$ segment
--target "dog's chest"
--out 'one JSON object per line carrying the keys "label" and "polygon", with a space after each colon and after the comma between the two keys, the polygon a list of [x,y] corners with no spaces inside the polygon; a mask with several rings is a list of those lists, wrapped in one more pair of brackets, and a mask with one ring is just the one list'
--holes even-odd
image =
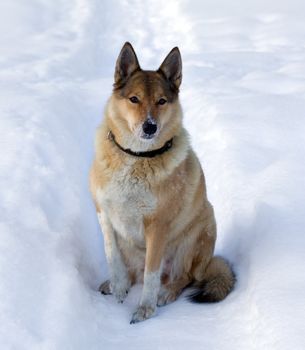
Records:
{"label": "dog's chest", "polygon": [[104,189],[99,192],[99,197],[102,207],[118,234],[127,240],[132,240],[139,244],[144,245],[144,236],[143,217],[150,214],[156,208],[156,199],[151,192],[148,184],[145,178],[134,176],[131,168],[128,168],[115,173],[110,181]]}

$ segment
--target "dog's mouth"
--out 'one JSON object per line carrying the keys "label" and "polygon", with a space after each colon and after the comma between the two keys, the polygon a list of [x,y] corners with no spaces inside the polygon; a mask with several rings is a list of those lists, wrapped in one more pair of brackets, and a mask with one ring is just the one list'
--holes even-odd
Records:
{"label": "dog's mouth", "polygon": [[156,137],[156,134],[151,135],[151,134],[142,133],[141,137],[140,135],[141,139],[147,140],[150,140]]}

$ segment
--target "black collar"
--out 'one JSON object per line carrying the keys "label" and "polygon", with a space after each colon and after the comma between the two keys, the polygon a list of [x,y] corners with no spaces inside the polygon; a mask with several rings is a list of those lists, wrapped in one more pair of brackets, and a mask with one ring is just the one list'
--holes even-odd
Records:
{"label": "black collar", "polygon": [[126,149],[124,148],[116,141],[114,136],[112,132],[110,130],[108,134],[108,139],[114,142],[115,145],[122,151],[128,154],[133,156],[140,157],[152,158],[158,155],[160,155],[168,151],[172,146],[173,138],[167,141],[161,148],[149,151],[143,152],[135,152],[130,149]]}

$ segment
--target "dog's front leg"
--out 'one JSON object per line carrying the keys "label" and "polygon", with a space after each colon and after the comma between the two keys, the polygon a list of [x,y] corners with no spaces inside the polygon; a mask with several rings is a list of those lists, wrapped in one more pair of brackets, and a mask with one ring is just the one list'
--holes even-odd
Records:
{"label": "dog's front leg", "polygon": [[165,240],[164,235],[160,235],[160,231],[158,232],[156,227],[150,227],[145,230],[146,250],[145,264],[144,277],[144,282],[142,294],[140,304],[137,310],[133,315],[131,320],[131,324],[143,321],[149,318],[154,315],[156,308],[158,295],[160,287],[160,279],[161,265],[164,250]]}
{"label": "dog's front leg", "polygon": [[108,294],[112,293],[116,298],[119,302],[123,302],[126,297],[129,290],[131,284],[127,268],[123,260],[122,255],[117,243],[116,233],[113,228],[112,225],[104,212],[100,212],[98,215],[99,222],[104,236],[105,251],[106,257],[108,263],[110,275],[110,285],[107,281],[102,284],[99,289],[103,294]]}

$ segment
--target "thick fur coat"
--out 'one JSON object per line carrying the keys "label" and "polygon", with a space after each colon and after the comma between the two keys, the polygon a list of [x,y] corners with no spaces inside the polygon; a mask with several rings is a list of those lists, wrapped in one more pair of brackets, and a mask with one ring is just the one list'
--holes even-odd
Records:
{"label": "thick fur coat", "polygon": [[[234,276],[230,267],[224,259],[213,256],[216,237],[216,225],[213,209],[207,198],[205,178],[200,164],[190,145],[188,134],[182,124],[182,112],[179,100],[179,89],[182,77],[182,66],[180,53],[177,47],[172,50],[157,71],[146,71],[141,69],[132,46],[127,42],[123,47],[116,63],[114,90],[106,106],[104,118],[96,136],[96,153],[90,176],[90,187],[105,241],[105,250],[110,272],[110,280],[103,283],[99,290],[104,294],[112,294],[122,303],[131,286],[136,283],[144,283],[139,307],[132,316],[131,323],[142,321],[150,317],[155,313],[156,307],[172,302],[178,297],[186,286],[192,285],[194,289],[190,299],[194,301],[220,301],[232,290],[234,282]],[[153,157],[137,156],[135,152],[144,152],[158,150],[171,139],[172,146],[163,153]],[[134,154],[127,153],[123,150],[131,150]]]}

